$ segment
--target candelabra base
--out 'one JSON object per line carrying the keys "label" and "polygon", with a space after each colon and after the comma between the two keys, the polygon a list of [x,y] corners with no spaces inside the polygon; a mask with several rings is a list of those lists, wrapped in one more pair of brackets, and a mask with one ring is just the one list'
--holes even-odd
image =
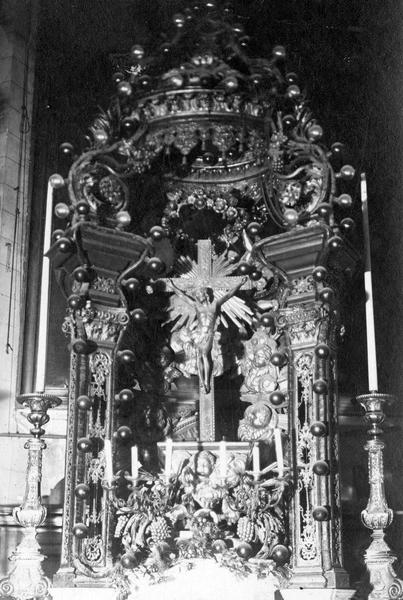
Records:
{"label": "candelabra base", "polygon": [[371,535],[372,541],[365,554],[365,562],[369,575],[370,582],[372,589],[367,600],[399,600],[403,599],[403,582],[397,577],[392,565],[395,561],[396,557],[393,553],[384,539],[384,531],[381,529],[375,529]]}
{"label": "candelabra base", "polygon": [[23,529],[23,539],[9,559],[13,564],[10,572],[7,577],[0,580],[0,597],[6,597],[18,600],[26,600],[30,599],[39,600],[51,600],[52,596],[48,593],[51,585],[49,579],[45,577],[41,564],[45,557],[40,551],[40,547],[36,539],[36,531],[34,527]]}

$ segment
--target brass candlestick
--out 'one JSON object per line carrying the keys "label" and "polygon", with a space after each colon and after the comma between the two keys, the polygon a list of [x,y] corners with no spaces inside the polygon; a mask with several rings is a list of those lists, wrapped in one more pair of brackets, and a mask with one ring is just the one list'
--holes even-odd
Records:
{"label": "brass candlestick", "polygon": [[9,559],[13,564],[8,576],[0,581],[0,597],[12,597],[19,600],[26,600],[30,598],[47,600],[51,598],[49,591],[50,581],[45,576],[41,564],[45,557],[41,552],[36,536],[36,529],[45,522],[47,510],[41,503],[42,452],[46,447],[46,443],[40,438],[44,433],[42,426],[49,421],[48,409],[57,406],[61,403],[61,399],[41,392],[21,395],[16,399],[21,405],[30,409],[27,419],[33,426],[30,431],[33,436],[23,445],[28,451],[28,458],[25,494],[21,505],[13,510],[13,515],[16,522],[24,528],[23,539]]}
{"label": "brass candlestick", "polygon": [[385,418],[384,405],[393,401],[393,396],[376,392],[371,392],[367,394],[358,396],[357,399],[365,411],[364,419],[370,426],[368,433],[369,438],[364,447],[368,454],[368,463],[370,491],[368,504],[361,514],[362,523],[368,528],[372,530],[372,541],[365,554],[365,562],[369,575],[372,590],[368,596],[368,600],[382,600],[393,599],[397,600],[403,598],[403,588],[402,581],[397,577],[392,565],[397,559],[384,539],[384,531],[393,521],[393,511],[389,508],[385,497],[383,455],[384,444],[379,437],[383,432],[380,426]]}

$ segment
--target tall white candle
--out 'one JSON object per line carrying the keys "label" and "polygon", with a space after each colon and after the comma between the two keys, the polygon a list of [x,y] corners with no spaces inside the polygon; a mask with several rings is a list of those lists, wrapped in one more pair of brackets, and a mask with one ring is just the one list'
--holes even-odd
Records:
{"label": "tall white candle", "polygon": [[275,449],[278,472],[279,477],[283,477],[284,471],[284,465],[283,452],[281,436],[281,429],[277,427],[274,430]]}
{"label": "tall white candle", "polygon": [[366,178],[365,173],[361,173],[361,197],[363,220],[364,248],[365,258],[365,265],[364,280],[366,299],[366,323],[367,345],[368,384],[369,391],[378,391],[377,366],[376,348],[373,301],[372,280],[371,266],[370,245],[369,225]]}
{"label": "tall white candle", "polygon": [[[48,332],[48,311],[49,295],[50,265],[49,258],[43,255],[42,262],[42,268],[39,305],[40,307],[39,313],[38,334],[35,381],[35,391],[44,391],[45,387],[46,364]],[[53,186],[48,182],[45,215],[45,224],[43,242],[43,251],[44,253],[49,249],[51,241],[51,236],[53,209]]]}
{"label": "tall white candle", "polygon": [[168,484],[170,479],[171,472],[172,466],[172,459],[173,443],[172,438],[168,437],[166,440],[165,453],[165,478],[166,484]]}
{"label": "tall white candle", "polygon": [[137,445],[133,445],[131,448],[131,469],[132,477],[135,479],[139,478],[138,477],[138,465],[139,467],[138,460],[138,449]]}
{"label": "tall white candle", "polygon": [[260,469],[260,450],[259,443],[255,442],[253,447],[252,456],[252,466],[253,470],[254,478],[256,481],[259,479]]}
{"label": "tall white candle", "polygon": [[105,439],[104,444],[105,469],[105,478],[108,483],[111,483],[113,478],[112,452],[111,441],[110,439]]}
{"label": "tall white candle", "polygon": [[219,452],[220,478],[225,480],[227,468],[226,449],[226,443],[225,439],[221,439],[223,440],[219,442]]}

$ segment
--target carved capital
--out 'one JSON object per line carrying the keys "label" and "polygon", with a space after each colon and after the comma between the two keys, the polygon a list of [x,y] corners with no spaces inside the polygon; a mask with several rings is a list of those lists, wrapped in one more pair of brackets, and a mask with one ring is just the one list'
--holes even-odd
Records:
{"label": "carved capital", "polygon": [[316,342],[320,326],[325,316],[322,311],[319,304],[312,303],[301,304],[281,309],[277,321],[278,327],[288,332],[290,338],[291,344],[312,344]]}

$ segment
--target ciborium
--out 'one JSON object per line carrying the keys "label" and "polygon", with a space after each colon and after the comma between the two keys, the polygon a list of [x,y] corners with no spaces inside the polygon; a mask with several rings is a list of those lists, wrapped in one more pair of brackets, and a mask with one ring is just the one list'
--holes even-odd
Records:
{"label": "ciborium", "polygon": [[41,503],[42,453],[47,444],[41,438],[45,431],[43,427],[49,420],[48,409],[58,406],[61,402],[60,398],[42,392],[19,395],[16,400],[22,405],[30,410],[26,416],[32,427],[30,431],[33,437],[27,440],[24,446],[28,451],[28,460],[26,476],[26,486],[22,504],[14,509],[13,516],[17,523],[24,528],[22,541],[10,557],[12,566],[8,576],[0,581],[0,597],[11,597],[20,600],[51,598],[49,591],[50,581],[45,576],[41,564],[45,557],[41,552],[36,536],[36,530],[45,522],[47,510]]}

